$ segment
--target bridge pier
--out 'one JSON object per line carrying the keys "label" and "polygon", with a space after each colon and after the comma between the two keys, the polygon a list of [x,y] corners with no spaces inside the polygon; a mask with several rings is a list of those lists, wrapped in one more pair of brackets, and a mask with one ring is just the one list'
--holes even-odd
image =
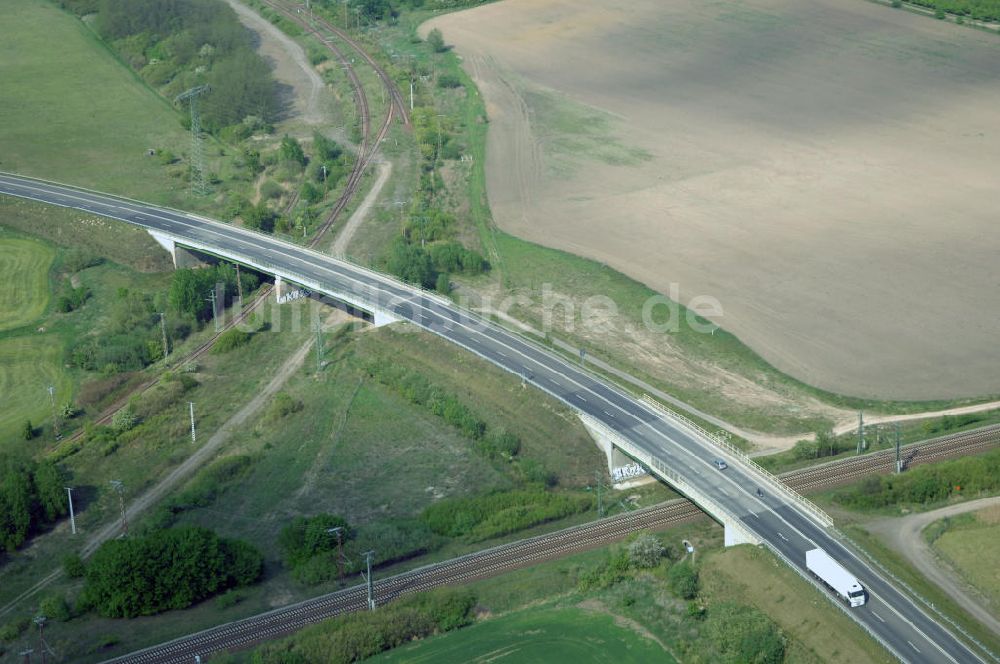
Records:
{"label": "bridge pier", "polygon": [[608,472],[614,483],[615,488],[623,489],[655,482],[655,478],[651,476],[638,464],[630,457],[621,451],[608,436],[603,434],[600,430],[589,425],[586,419],[581,419],[584,426],[600,450],[606,455],[608,466]]}
{"label": "bridge pier", "polygon": [[761,541],[757,538],[734,516],[727,512],[708,496],[686,481],[684,477],[669,467],[661,460],[643,451],[612,429],[586,414],[578,413],[579,418],[595,440],[609,455],[609,464],[614,452],[620,454],[638,462],[647,469],[651,475],[659,478],[692,501],[701,509],[724,527],[724,543],[726,547],[744,544],[760,545]]}
{"label": "bridge pier", "polygon": [[171,255],[175,269],[180,269],[197,267],[206,264],[194,252],[178,245],[172,237],[147,228],[147,232]]}

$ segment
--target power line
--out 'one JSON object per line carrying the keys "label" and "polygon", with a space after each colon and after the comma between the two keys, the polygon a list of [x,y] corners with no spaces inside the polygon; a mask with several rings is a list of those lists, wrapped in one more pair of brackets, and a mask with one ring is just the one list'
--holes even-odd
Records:
{"label": "power line", "polygon": [[128,536],[128,526],[125,506],[124,497],[124,486],[122,481],[118,480],[111,480],[110,483],[118,494],[120,507],[123,535]]}
{"label": "power line", "polygon": [[196,195],[205,195],[209,193],[206,181],[204,163],[202,134],[201,134],[200,113],[198,107],[198,98],[212,89],[206,85],[200,85],[183,92],[175,98],[175,102],[189,101],[191,120],[191,154],[190,158],[191,176],[191,192]]}

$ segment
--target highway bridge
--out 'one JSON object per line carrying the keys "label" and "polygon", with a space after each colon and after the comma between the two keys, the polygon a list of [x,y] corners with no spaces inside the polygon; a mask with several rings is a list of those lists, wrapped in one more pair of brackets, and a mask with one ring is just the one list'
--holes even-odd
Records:
{"label": "highway bridge", "polygon": [[[378,323],[396,320],[407,321],[454,343],[525,380],[578,412],[592,431],[604,437],[674,486],[727,527],[726,543],[753,542],[764,544],[811,582],[805,567],[805,551],[821,547],[860,580],[869,592],[869,603],[857,608],[840,607],[902,661],[916,663],[951,662],[963,664],[985,660],[856,555],[830,526],[824,516],[790,491],[764,482],[766,478],[732,451],[727,451],[693,425],[670,415],[652,403],[626,393],[549,350],[457,307],[450,301],[372,271],[296,245],[191,214],[79,188],[0,173],[0,193],[122,220],[156,233],[160,241],[198,249],[268,273],[370,312]],[[720,456],[730,460],[729,468],[720,471],[712,462]],[[757,488],[764,486],[764,496],[757,496]]]}

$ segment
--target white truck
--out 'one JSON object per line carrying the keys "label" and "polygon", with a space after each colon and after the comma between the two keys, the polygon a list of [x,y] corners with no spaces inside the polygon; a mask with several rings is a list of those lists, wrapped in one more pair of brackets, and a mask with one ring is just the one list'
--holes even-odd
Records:
{"label": "white truck", "polygon": [[808,570],[852,607],[862,606],[866,601],[866,593],[864,588],[857,579],[823,550],[817,548],[806,552],[806,566]]}

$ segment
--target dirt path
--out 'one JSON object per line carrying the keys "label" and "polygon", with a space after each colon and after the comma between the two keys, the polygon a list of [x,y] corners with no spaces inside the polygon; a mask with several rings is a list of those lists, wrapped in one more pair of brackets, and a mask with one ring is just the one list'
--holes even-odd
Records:
{"label": "dirt path", "polygon": [[370,211],[383,187],[390,177],[392,170],[392,162],[384,161],[379,164],[379,172],[378,177],[361,203],[341,230],[334,242],[330,252],[336,256],[345,256],[347,247],[356,231],[364,221]]}
{"label": "dirt path", "polygon": [[[313,346],[314,340],[310,339],[279,367],[273,377],[261,391],[217,430],[207,442],[150,489],[130,502],[126,512],[127,520],[132,523],[142,513],[187,479],[207,462],[230,437],[235,430],[263,408],[268,401],[302,365]],[[87,558],[104,542],[118,535],[120,528],[120,523],[116,518],[90,537],[81,552],[81,557]],[[4,615],[25,599],[44,589],[63,574],[59,567],[0,609],[0,615]],[[330,325],[348,317],[346,313],[335,309],[326,320],[325,325]]]}
{"label": "dirt path", "polygon": [[987,609],[978,596],[967,592],[967,583],[940,561],[922,535],[922,531],[931,523],[940,519],[1000,504],[1000,497],[991,497],[950,506],[928,512],[874,521],[866,526],[869,531],[878,535],[892,548],[908,559],[919,572],[967,610],[970,614],[995,633],[1000,635],[1000,620]]}
{"label": "dirt path", "polygon": [[320,107],[321,93],[325,87],[323,80],[311,65],[303,48],[275,26],[251,9],[234,0],[226,0],[238,15],[242,24],[255,33],[260,40],[257,51],[274,65],[273,75],[285,90],[284,96],[289,107],[286,119],[297,119],[309,125],[318,125],[324,123],[326,119]]}

